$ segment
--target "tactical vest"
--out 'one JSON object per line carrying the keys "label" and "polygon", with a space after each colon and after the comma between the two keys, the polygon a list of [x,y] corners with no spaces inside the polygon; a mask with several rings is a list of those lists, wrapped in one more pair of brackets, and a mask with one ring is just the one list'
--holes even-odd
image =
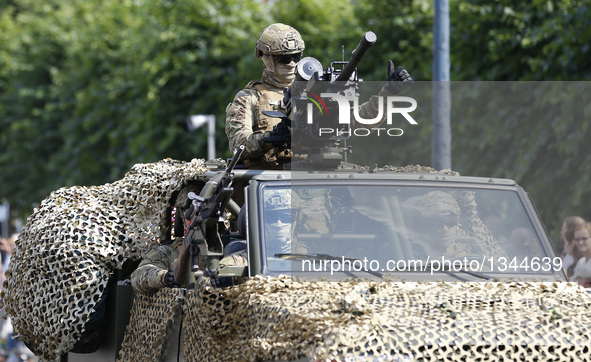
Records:
{"label": "tactical vest", "polygon": [[[258,97],[256,106],[253,110],[253,118],[254,120],[252,128],[254,133],[263,133],[267,131],[272,131],[274,126],[280,122],[279,118],[268,117],[261,112],[266,111],[281,111],[285,112],[285,109],[281,107],[283,96],[283,92],[269,86],[259,81],[251,81],[245,87],[245,89],[256,89]],[[291,161],[291,152],[288,150],[281,150],[274,148],[265,153],[261,158],[246,160],[244,162],[247,167],[252,168],[275,169],[281,169],[282,165]]]}

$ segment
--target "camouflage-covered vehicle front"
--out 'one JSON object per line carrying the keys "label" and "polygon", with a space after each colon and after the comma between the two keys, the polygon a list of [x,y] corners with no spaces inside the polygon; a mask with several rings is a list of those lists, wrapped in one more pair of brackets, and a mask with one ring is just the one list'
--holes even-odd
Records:
{"label": "camouflage-covered vehicle front", "polygon": [[[227,251],[246,246],[249,266],[223,269],[219,274],[233,276],[238,285],[221,289],[205,286],[195,290],[164,288],[153,294],[136,294],[131,305],[131,287],[125,283],[127,265],[138,259],[149,246],[169,237],[173,195],[188,181],[206,182],[222,171],[201,161],[179,162],[168,160],[153,164],[138,165],[120,182],[91,188],[67,188],[54,192],[35,210],[19,240],[2,302],[19,335],[42,359],[95,360],[176,360],[179,346],[184,360],[369,360],[474,359],[586,359],[589,355],[587,331],[591,325],[589,310],[591,299],[583,287],[567,282],[556,254],[527,194],[511,180],[468,177],[419,167],[302,172],[234,170],[234,193],[228,220],[217,222],[219,238]],[[77,349],[107,290],[106,324],[96,344],[98,350],[84,355]],[[505,227],[492,228],[501,220]]]}

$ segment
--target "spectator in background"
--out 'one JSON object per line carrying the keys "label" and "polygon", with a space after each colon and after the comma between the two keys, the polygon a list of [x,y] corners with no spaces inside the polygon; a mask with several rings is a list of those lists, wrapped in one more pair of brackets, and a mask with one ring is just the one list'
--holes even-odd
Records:
{"label": "spectator in background", "polygon": [[[14,242],[16,240],[16,236],[12,238],[14,241],[10,240],[11,239],[0,238],[0,255],[1,253],[0,261],[0,290],[4,290],[5,273],[7,269],[10,259],[14,249]],[[5,322],[3,310],[0,310],[0,336]]]}
{"label": "spectator in background", "polygon": [[578,261],[574,269],[574,273],[572,280],[576,281],[577,283],[586,287],[591,287],[591,223],[586,222],[578,226],[575,230],[573,239],[582,256]]}
{"label": "spectator in background", "polygon": [[6,270],[11,256],[13,252],[16,238],[16,235],[11,239],[0,238],[0,250],[1,258],[0,262],[2,267],[1,272],[2,283],[0,283],[0,288],[2,287],[4,279],[4,273]]}
{"label": "spectator in background", "polygon": [[585,220],[579,216],[568,216],[563,221],[561,229],[561,240],[563,244],[563,250],[561,256],[563,268],[568,278],[573,277],[574,269],[578,261],[582,256],[574,241],[574,234],[577,227],[585,223]]}

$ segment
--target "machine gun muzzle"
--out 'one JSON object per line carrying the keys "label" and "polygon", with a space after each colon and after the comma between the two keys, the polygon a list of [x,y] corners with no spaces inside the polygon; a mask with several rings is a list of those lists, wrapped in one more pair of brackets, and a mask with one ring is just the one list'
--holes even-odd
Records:
{"label": "machine gun muzzle", "polygon": [[351,76],[371,46],[376,42],[377,38],[376,34],[368,30],[364,35],[357,47],[353,50],[352,55],[350,59],[345,67],[336,80],[337,81],[348,81]]}

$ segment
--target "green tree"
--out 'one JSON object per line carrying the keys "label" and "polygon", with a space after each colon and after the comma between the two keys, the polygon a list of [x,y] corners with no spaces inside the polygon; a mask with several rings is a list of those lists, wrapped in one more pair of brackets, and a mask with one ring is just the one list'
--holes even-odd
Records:
{"label": "green tree", "polygon": [[[151,162],[168,157],[185,160],[206,155],[205,131],[186,132],[185,120],[189,114],[214,114],[217,118],[217,152],[228,157],[223,123],[225,106],[248,81],[261,78],[262,63],[253,56],[254,42],[264,27],[273,22],[284,22],[298,28],[306,42],[306,55],[319,59],[325,68],[335,59],[348,58],[364,32],[373,30],[379,38],[359,67],[359,74],[367,81],[385,81],[388,58],[408,69],[416,81],[431,80],[433,28],[433,0],[387,0],[330,2],[326,0],[269,1],[251,0],[167,0],[147,3],[128,0],[69,1],[0,0],[0,167],[4,176],[0,182],[0,197],[28,213],[30,206],[61,186],[100,184],[118,179],[136,162]],[[533,120],[525,107],[509,118],[502,110],[515,108],[515,103],[505,97],[482,101],[476,88],[466,94],[456,88],[453,98],[469,106],[460,114],[454,108],[452,167],[465,175],[512,177],[530,191],[547,226],[554,231],[561,218],[573,212],[591,219],[591,208],[587,206],[591,148],[588,144],[590,123],[585,84],[562,84],[565,93],[579,92],[580,100],[568,96],[550,101],[549,97],[506,90],[517,100],[534,105],[545,116]],[[590,76],[591,12],[588,0],[537,0],[526,2],[511,0],[450,0],[451,79],[455,81],[558,81],[589,80]],[[379,153],[393,165],[430,164],[431,126],[428,120],[390,147],[356,149]],[[418,83],[409,93],[421,91],[420,96],[430,97],[428,88]],[[428,107],[422,107],[421,119],[431,119]]]}
{"label": "green tree", "polygon": [[[236,90],[243,86],[245,75],[255,76],[253,58],[244,56],[244,49],[250,47],[260,30],[260,23],[268,23],[258,2],[231,0],[212,2],[195,0],[151,2],[115,1],[32,2],[16,0],[1,13],[0,36],[0,138],[3,151],[0,156],[0,167],[6,176],[0,182],[1,194],[14,204],[21,200],[26,204],[40,200],[51,191],[62,186],[100,184],[118,179],[135,163],[156,161],[163,158],[189,159],[204,154],[206,138],[186,131],[185,120],[189,114],[208,113],[223,119],[224,109]],[[220,144],[224,141],[222,120],[218,124]]]}
{"label": "green tree", "polygon": [[[453,166],[464,174],[513,178],[531,194],[546,226],[557,241],[562,218],[571,214],[578,214],[591,219],[591,209],[585,201],[591,196],[588,190],[589,179],[587,170],[591,167],[591,147],[588,142],[591,114],[588,104],[588,86],[584,83],[563,83],[518,83],[512,90],[501,84],[493,84],[497,89],[506,91],[473,108],[474,113],[467,119],[453,119]],[[452,80],[521,81],[582,81],[591,79],[590,36],[591,11],[589,2],[584,0],[519,2],[510,0],[474,1],[450,1],[451,27]]]}
{"label": "green tree", "polygon": [[479,0],[465,1],[452,1],[450,3],[451,25],[452,80],[589,80],[591,76],[591,59],[590,54],[591,34],[588,30],[591,24],[591,9],[588,0],[569,0],[563,1],[541,0],[523,2],[510,0],[483,1]]}
{"label": "green tree", "polygon": [[306,44],[305,56],[310,56],[319,60],[326,70],[332,60],[342,60],[342,50],[341,45],[345,47],[347,53],[346,59],[350,58],[350,53],[356,45],[355,41],[361,38],[365,30],[361,28],[354,12],[356,6],[351,2],[341,2],[337,3],[324,0],[298,0],[286,2],[276,2],[270,12],[275,22],[281,22],[293,26],[300,32]]}
{"label": "green tree", "polygon": [[[456,88],[452,83],[452,168],[466,175],[506,177],[515,179],[531,194],[545,223],[556,239],[561,220],[567,214],[578,214],[591,219],[591,208],[587,206],[589,180],[585,171],[591,167],[591,147],[587,141],[591,120],[585,96],[588,92],[584,83],[560,83],[555,90],[524,83],[516,84],[514,90],[508,90],[500,83],[481,84],[487,90],[479,90],[479,84],[459,84]],[[591,73],[589,50],[591,42],[589,2],[576,0],[519,2],[514,0],[468,1],[450,0],[450,39],[451,79],[455,81],[558,81],[589,80]],[[433,1],[405,1],[392,4],[386,1],[360,2],[356,9],[361,23],[377,24],[378,42],[367,57],[373,57],[375,53],[399,60],[418,81],[431,79]],[[389,150],[370,148],[374,152],[390,153],[391,162],[398,165],[419,163],[430,164],[431,144],[430,104],[422,104],[424,119],[418,131],[408,132]],[[429,98],[428,89],[417,83],[411,92]],[[389,55],[391,51],[392,44],[399,44],[400,55]],[[372,64],[372,69],[380,71],[379,61]],[[539,93],[529,94],[522,91],[536,89]],[[495,98],[481,99],[487,92]],[[509,92],[490,94],[495,89]],[[470,103],[470,96],[474,97],[475,103]],[[476,94],[463,94],[467,90]]]}
{"label": "green tree", "polygon": [[405,0],[393,2],[388,0],[360,1],[355,8],[355,13],[363,30],[370,30],[376,33],[378,40],[367,55],[367,59],[360,65],[360,71],[365,80],[382,81],[387,80],[387,61],[391,59],[396,66],[401,65],[408,69],[415,80],[424,81],[431,79],[433,39],[433,0]]}

